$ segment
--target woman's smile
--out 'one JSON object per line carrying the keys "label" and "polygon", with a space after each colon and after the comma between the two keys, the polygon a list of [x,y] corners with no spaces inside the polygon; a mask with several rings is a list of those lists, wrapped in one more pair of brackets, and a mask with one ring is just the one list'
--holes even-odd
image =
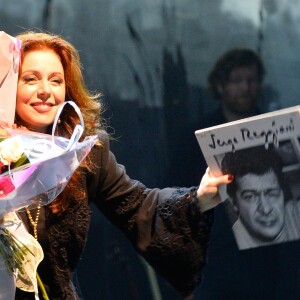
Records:
{"label": "woman's smile", "polygon": [[39,113],[46,113],[50,112],[52,108],[54,105],[50,103],[40,102],[36,102],[31,104],[30,103],[31,107],[32,107]]}

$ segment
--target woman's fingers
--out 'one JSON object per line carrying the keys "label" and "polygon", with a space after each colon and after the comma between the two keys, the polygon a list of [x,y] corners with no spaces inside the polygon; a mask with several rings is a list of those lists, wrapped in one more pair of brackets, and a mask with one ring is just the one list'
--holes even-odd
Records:
{"label": "woman's fingers", "polygon": [[218,186],[222,184],[228,184],[233,181],[234,177],[231,175],[222,175],[217,177],[213,176],[212,176],[208,179],[207,184],[215,186]]}
{"label": "woman's fingers", "polygon": [[199,201],[200,209],[203,212],[214,207],[220,203],[221,201],[220,197],[218,193],[218,186],[224,184],[229,184],[235,178],[231,175],[226,175],[216,176],[212,175],[208,167],[206,171],[206,172],[202,178],[201,182],[197,191],[197,197]]}

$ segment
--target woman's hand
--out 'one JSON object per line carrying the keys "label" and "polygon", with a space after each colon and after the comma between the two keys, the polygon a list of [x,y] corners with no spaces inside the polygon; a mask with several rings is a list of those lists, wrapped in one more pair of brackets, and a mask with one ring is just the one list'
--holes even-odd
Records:
{"label": "woman's hand", "polygon": [[233,175],[228,175],[216,176],[212,175],[209,169],[207,167],[206,172],[202,178],[200,185],[197,191],[197,197],[199,201],[199,204],[201,212],[204,212],[218,205],[221,201],[218,191],[218,186],[222,184],[228,184],[232,182],[234,178]]}

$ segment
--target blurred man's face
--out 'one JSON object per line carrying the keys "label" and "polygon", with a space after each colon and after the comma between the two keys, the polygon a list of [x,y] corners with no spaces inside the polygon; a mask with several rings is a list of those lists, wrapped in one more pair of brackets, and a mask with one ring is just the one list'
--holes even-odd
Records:
{"label": "blurred man's face", "polygon": [[247,67],[238,67],[233,69],[230,74],[227,82],[222,85],[221,84],[218,86],[218,90],[222,98],[222,102],[226,109],[236,114],[251,114],[255,109],[258,99],[260,91],[261,85],[258,74],[257,67],[255,65]]}
{"label": "blurred man's face", "polygon": [[241,221],[249,232],[253,236],[263,241],[271,241],[276,238],[281,231],[284,225],[284,194],[279,185],[277,177],[273,171],[269,171],[263,175],[258,175],[250,173],[239,178],[236,178],[238,189],[236,193],[235,204],[236,207],[239,212]]}

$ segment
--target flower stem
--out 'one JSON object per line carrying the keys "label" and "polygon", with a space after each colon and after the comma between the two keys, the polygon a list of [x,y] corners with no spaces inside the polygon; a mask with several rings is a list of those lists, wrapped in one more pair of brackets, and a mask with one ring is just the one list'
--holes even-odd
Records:
{"label": "flower stem", "polygon": [[48,296],[43,283],[39,275],[38,274],[37,272],[36,274],[37,280],[40,290],[41,288],[42,295],[44,299],[45,300],[49,300]]}

